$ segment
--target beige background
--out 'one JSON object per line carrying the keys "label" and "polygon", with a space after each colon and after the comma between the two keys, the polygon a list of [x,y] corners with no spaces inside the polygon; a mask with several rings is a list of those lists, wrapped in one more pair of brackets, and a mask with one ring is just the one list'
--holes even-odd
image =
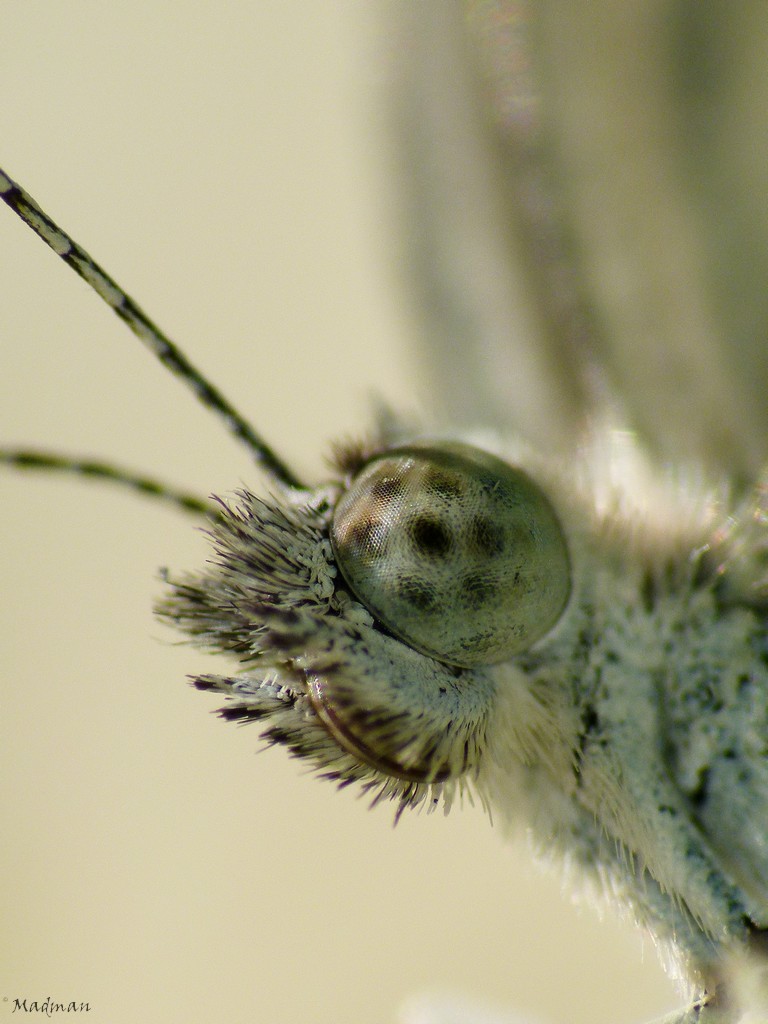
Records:
{"label": "beige background", "polygon": [[[83,483],[2,473],[0,477],[3,671],[0,758],[3,801],[0,1023],[11,1016],[9,998],[88,1000],[91,1024],[247,1022],[391,1023],[406,995],[426,990],[457,992],[514,1009],[531,1021],[600,1024],[642,1021],[675,1002],[649,942],[562,899],[558,878],[538,877],[523,850],[502,842],[478,811],[407,817],[393,831],[390,814],[314,780],[279,750],[256,755],[257,732],[225,725],[206,713],[216,704],[184,686],[185,673],[212,667],[198,654],[175,646],[150,614],[159,565],[195,566],[205,551],[193,525],[159,507]],[[363,428],[370,389],[412,407],[425,385],[409,374],[410,333],[386,262],[386,128],[376,105],[388,32],[382,8],[373,2],[278,2],[79,4],[23,1],[3,9],[0,122],[3,164],[116,277],[304,473],[318,475],[328,439]],[[0,211],[0,439],[107,456],[205,492],[259,483],[246,458],[173,379],[161,371],[102,304],[8,212]]]}

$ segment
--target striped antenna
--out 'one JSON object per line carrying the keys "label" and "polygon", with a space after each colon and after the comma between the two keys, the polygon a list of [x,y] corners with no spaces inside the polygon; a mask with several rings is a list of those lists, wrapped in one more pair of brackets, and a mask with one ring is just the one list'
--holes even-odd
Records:
{"label": "striped antenna", "polygon": [[[213,411],[223,422],[228,431],[246,446],[262,469],[273,481],[290,488],[301,490],[304,486],[289,468],[254,429],[186,357],[176,345],[152,322],[134,301],[75,241],[62,231],[21,187],[0,169],[0,198],[69,266],[86,281],[126,324],[136,336],[163,364],[189,387],[201,403]],[[77,460],[58,459],[43,453],[37,453],[37,468],[60,469],[117,480],[119,473],[85,471],[77,468]],[[125,483],[142,491],[147,489],[136,483],[140,478],[127,474]],[[21,465],[11,452],[0,454],[0,461]],[[92,463],[108,471],[107,466]],[[51,464],[42,466],[45,459]]]}
{"label": "striped antenna", "polygon": [[158,500],[166,502],[185,512],[199,515],[216,516],[214,504],[207,499],[174,488],[154,478],[135,473],[127,469],[97,460],[64,456],[53,452],[25,449],[10,449],[0,448],[0,464],[5,464],[24,471],[52,471],[85,477],[113,483]]}

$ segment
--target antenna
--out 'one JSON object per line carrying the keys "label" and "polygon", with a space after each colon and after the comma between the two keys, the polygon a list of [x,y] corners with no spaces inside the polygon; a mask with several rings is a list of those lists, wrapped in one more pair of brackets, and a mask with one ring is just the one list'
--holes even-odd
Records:
{"label": "antenna", "polygon": [[[293,489],[305,489],[292,471],[221,393],[186,357],[183,353],[147,316],[129,295],[66,233],[59,227],[17,183],[0,170],[0,198],[69,266],[93,288],[150,351],[195,394],[196,398],[221,419],[229,433],[246,445],[257,463],[274,482]],[[1,461],[21,466],[26,462],[27,468],[41,468],[66,470],[119,481],[121,470],[110,471],[107,465],[57,457],[46,453],[3,452],[0,456]],[[159,494],[155,487],[145,488],[138,478],[127,472],[124,479],[125,484],[150,493]],[[92,467],[89,471],[81,468],[88,465]],[[161,490],[172,491],[159,484]]]}
{"label": "antenna", "polygon": [[172,487],[161,481],[112,464],[91,459],[71,457],[52,452],[28,449],[10,449],[0,448],[0,464],[5,464],[24,471],[52,471],[103,480],[120,485],[145,495],[171,504],[183,511],[199,515],[215,516],[215,509],[211,501]]}

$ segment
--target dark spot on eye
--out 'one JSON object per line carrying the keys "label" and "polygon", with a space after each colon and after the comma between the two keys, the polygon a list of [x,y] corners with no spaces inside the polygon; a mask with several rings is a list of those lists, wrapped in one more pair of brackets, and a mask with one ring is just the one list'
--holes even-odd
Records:
{"label": "dark spot on eye", "polygon": [[486,558],[497,557],[503,553],[505,545],[505,538],[504,529],[492,520],[483,516],[474,516],[468,526],[468,545],[471,552]]}
{"label": "dark spot on eye", "polygon": [[461,579],[460,590],[460,600],[462,608],[468,611],[479,610],[493,598],[496,592],[494,584],[481,574],[470,574]]}
{"label": "dark spot on eye", "polygon": [[421,515],[411,519],[408,525],[408,529],[412,544],[422,556],[433,559],[443,557],[449,552],[452,546],[452,537],[445,525],[436,518],[425,515]]}
{"label": "dark spot on eye", "polygon": [[414,577],[405,577],[399,580],[398,591],[400,598],[409,604],[416,610],[423,612],[433,612],[438,604],[434,588]]}
{"label": "dark spot on eye", "polygon": [[374,517],[366,517],[355,522],[346,532],[346,539],[353,549],[356,556],[362,559],[372,558],[380,553],[382,525],[381,521]]}
{"label": "dark spot on eye", "polygon": [[424,473],[423,486],[430,495],[437,496],[449,500],[455,500],[465,495],[465,488],[456,479],[453,475],[449,475],[437,468],[432,468]]}
{"label": "dark spot on eye", "polygon": [[371,484],[371,496],[375,501],[388,504],[403,494],[404,490],[404,484],[401,479],[394,477],[385,477],[376,481]]}

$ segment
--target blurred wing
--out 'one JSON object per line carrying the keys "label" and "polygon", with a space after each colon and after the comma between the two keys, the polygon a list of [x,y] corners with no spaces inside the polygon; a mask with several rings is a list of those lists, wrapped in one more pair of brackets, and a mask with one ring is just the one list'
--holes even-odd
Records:
{"label": "blurred wing", "polygon": [[740,480],[753,478],[765,460],[768,436],[768,130],[768,9],[758,1],[735,5],[664,0],[640,4],[541,2],[429,0],[406,8],[398,127],[403,142],[404,221],[409,225],[406,273],[422,322],[437,406],[449,422],[516,430],[544,450],[571,454],[591,414],[611,409],[662,460],[700,462],[706,469]]}

